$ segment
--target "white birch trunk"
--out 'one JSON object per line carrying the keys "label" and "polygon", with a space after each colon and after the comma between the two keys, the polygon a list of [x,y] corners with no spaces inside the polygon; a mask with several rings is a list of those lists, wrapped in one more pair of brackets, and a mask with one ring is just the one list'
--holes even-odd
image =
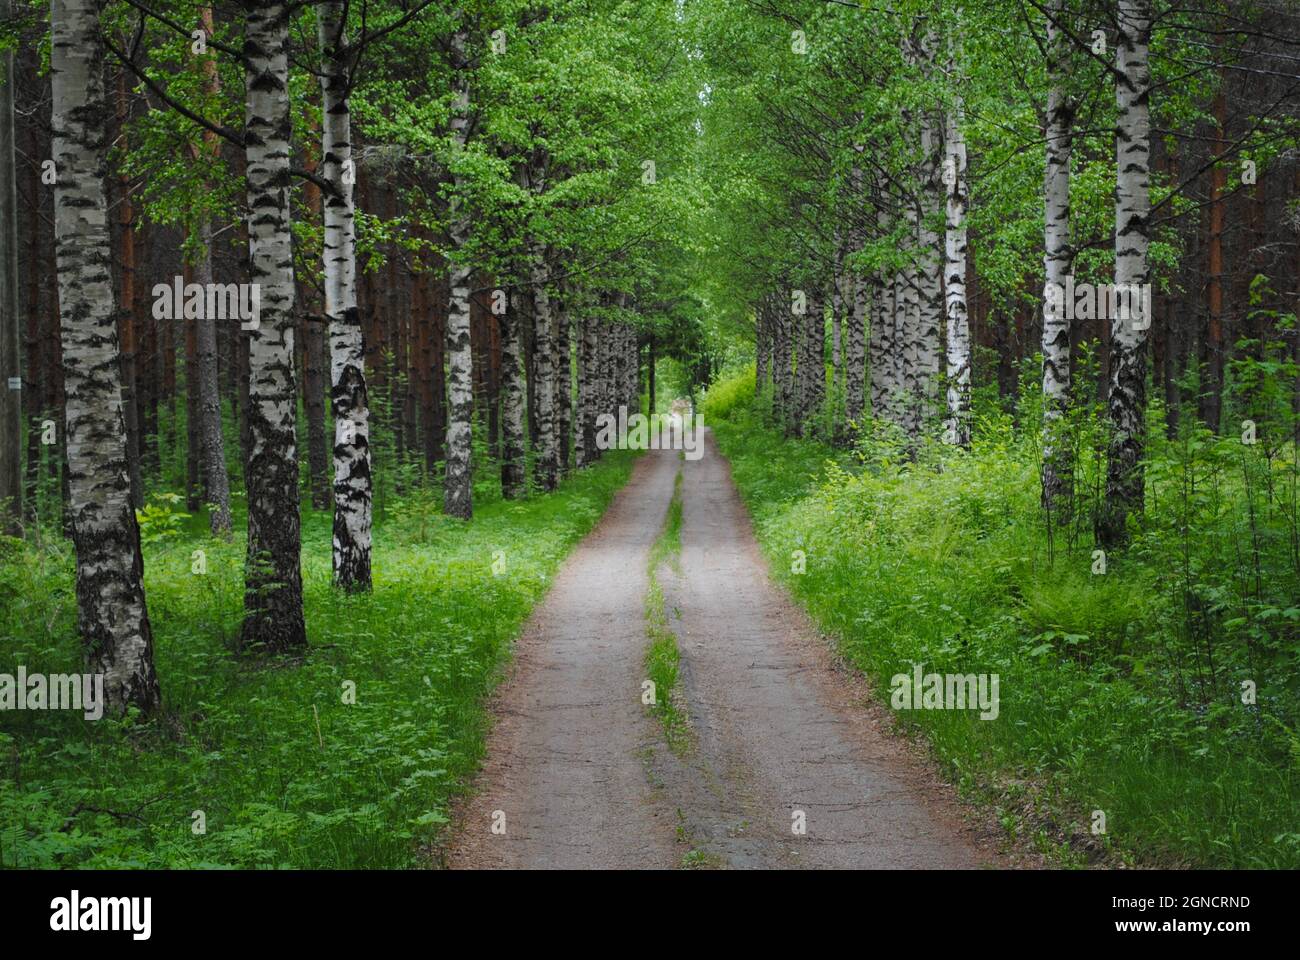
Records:
{"label": "white birch trunk", "polygon": [[946,114],[944,182],[946,186],[945,277],[947,416],[944,434],[946,442],[965,448],[970,446],[971,362],[971,347],[966,290],[967,246],[965,218],[968,205],[966,145],[963,138],[961,100],[958,96],[954,109]]}
{"label": "white birch trunk", "polygon": [[847,327],[845,349],[845,406],[847,419],[860,425],[865,412],[866,344],[866,332],[868,304],[871,293],[870,285],[866,277],[854,273],[849,278],[851,293],[850,302],[846,313]]}
{"label": "white birch trunk", "polygon": [[361,325],[356,297],[354,167],[347,90],[351,61],[344,29],[345,4],[340,0],[328,0],[317,7],[319,41],[322,52],[322,147],[321,174],[333,187],[334,192],[323,197],[324,241],[323,245],[325,309],[329,330],[332,408],[335,424],[333,451],[333,578],[336,585],[348,590],[369,590],[371,581],[372,476],[368,436],[368,406]]}
{"label": "white birch trunk", "polygon": [[[444,511],[449,516],[468,519],[472,516],[472,428],[473,408],[470,321],[470,268],[464,249],[469,240],[470,222],[463,195],[464,179],[456,175],[457,195],[452,204],[450,232],[453,246],[450,268],[450,296],[447,322],[448,402]],[[453,150],[458,156],[466,147],[469,106],[468,69],[465,50],[468,33],[460,28],[452,36],[452,63],[455,100],[450,124]]]}
{"label": "white birch trunk", "polygon": [[882,274],[875,285],[870,318],[869,347],[871,410],[873,418],[880,420],[893,420],[893,356],[896,345],[894,340],[895,326],[894,284]]}
{"label": "white birch trunk", "polygon": [[924,427],[937,414],[938,404],[941,334],[944,324],[944,310],[942,280],[942,262],[943,242],[934,226],[943,207],[943,194],[938,123],[930,112],[926,112],[922,122],[921,209],[917,239],[920,256],[918,267],[916,373],[917,407],[913,435],[919,437]]}
{"label": "white birch trunk", "polygon": [[[1151,78],[1148,54],[1151,29],[1151,0],[1120,0],[1118,13],[1116,165],[1115,220],[1115,284],[1118,289],[1136,289],[1148,282],[1150,117],[1149,100]],[[1146,397],[1145,390],[1147,336],[1151,318],[1142,313],[1142,296],[1134,297],[1128,317],[1117,316],[1111,319],[1110,387],[1108,398],[1110,429],[1105,497],[1098,521],[1098,539],[1105,548],[1120,545],[1127,540],[1127,514],[1144,509],[1144,474],[1141,462],[1144,454]]]}
{"label": "white birch trunk", "polygon": [[578,375],[578,426],[577,463],[579,467],[589,465],[599,459],[600,452],[595,443],[600,384],[598,325],[596,319],[584,311],[579,321],[581,334]]}
{"label": "white birch trunk", "polygon": [[523,367],[523,348],[524,319],[521,307],[522,294],[516,290],[510,295],[508,311],[500,319],[502,377],[501,386],[501,434],[502,454],[501,475],[503,496],[507,499],[521,498],[526,491],[526,480],[524,438],[525,385]]}
{"label": "white birch trunk", "polygon": [[533,302],[534,344],[533,373],[535,378],[534,396],[539,437],[535,461],[535,477],[538,487],[543,491],[555,490],[558,479],[558,451],[555,409],[556,404],[555,359],[552,337],[553,319],[548,289],[549,273],[545,248],[540,244],[533,244],[530,264]]}
{"label": "white birch trunk", "polygon": [[789,310],[789,298],[778,299],[772,316],[774,329],[773,364],[773,391],[776,420],[782,424],[789,424],[793,414],[792,405],[794,401],[791,360],[795,326]]}
{"label": "white birch trunk", "polygon": [[145,601],[139,531],[130,498],[126,446],[104,186],[105,115],[100,24],[101,0],[53,0],[51,7],[52,148],[57,177],[54,189],[55,233],[65,388],[65,434],[70,514],[75,548],[78,625],[91,673],[103,673],[106,710],[122,714],[130,704],[149,714],[160,706],[161,699],[153,662],[152,635]]}
{"label": "white birch trunk", "polygon": [[799,369],[803,392],[802,414],[800,424],[800,436],[810,436],[825,398],[825,307],[823,294],[818,284],[808,291],[806,314],[804,318],[804,332],[799,359]]}
{"label": "white birch trunk", "polygon": [[1065,311],[1054,309],[1049,290],[1064,290],[1066,275],[1070,268],[1070,168],[1072,148],[1073,105],[1063,90],[1069,41],[1052,20],[1063,15],[1064,0],[1055,0],[1049,10],[1047,45],[1049,87],[1046,113],[1045,222],[1044,249],[1045,279],[1041,349],[1043,357],[1042,379],[1043,401],[1042,504],[1048,513],[1065,522],[1071,513],[1073,466],[1069,447],[1060,435],[1060,426],[1069,402],[1071,373],[1070,356],[1070,323]]}
{"label": "white birch trunk", "polygon": [[249,338],[249,445],[246,473],[249,526],[242,648],[281,652],[306,645],[300,562],[299,472],[296,451],[296,395],[294,369],[294,291],[290,210],[290,124],[288,90],[288,14],[284,3],[247,3],[244,51],[246,74],[246,156],[251,280],[260,288],[260,314]]}

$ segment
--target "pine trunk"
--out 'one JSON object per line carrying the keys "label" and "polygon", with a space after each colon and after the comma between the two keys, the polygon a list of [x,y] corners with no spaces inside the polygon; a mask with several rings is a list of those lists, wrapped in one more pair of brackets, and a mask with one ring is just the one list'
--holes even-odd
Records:
{"label": "pine trunk", "polygon": [[[20,341],[17,202],[14,111],[14,49],[7,47],[0,61],[0,126],[0,448],[5,454],[0,459],[0,531],[19,534],[23,521],[22,434],[22,375]],[[0,17],[7,21],[11,13],[11,0],[0,0]]]}
{"label": "pine trunk", "polygon": [[[201,467],[205,482],[206,498],[210,510],[209,521],[211,533],[228,539],[232,532],[229,480],[225,457],[218,375],[216,319],[205,310],[195,322],[195,361],[197,382],[188,385],[188,389],[196,394]],[[213,281],[211,223],[205,220],[200,226],[200,241],[203,247],[195,272],[197,283],[205,284]]]}
{"label": "pine trunk", "polygon": [[1214,99],[1215,137],[1211,149],[1214,165],[1211,170],[1206,287],[1207,327],[1202,347],[1203,381],[1200,397],[1199,416],[1216,434],[1221,428],[1221,399],[1224,382],[1225,356],[1223,279],[1224,275],[1223,241],[1227,185],[1227,166],[1221,161],[1226,149],[1227,128],[1226,97],[1221,86],[1227,81],[1220,76],[1221,87]]}

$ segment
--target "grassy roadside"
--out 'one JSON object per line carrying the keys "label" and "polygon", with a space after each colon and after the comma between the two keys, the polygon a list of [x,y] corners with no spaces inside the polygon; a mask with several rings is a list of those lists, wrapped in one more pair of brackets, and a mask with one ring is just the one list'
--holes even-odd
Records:
{"label": "grassy roadside", "polygon": [[661,722],[669,747],[677,751],[684,745],[687,732],[686,721],[676,702],[678,671],[680,658],[675,636],[668,624],[663,588],[659,578],[659,568],[665,564],[680,573],[683,474],[679,466],[663,529],[651,550],[647,568],[649,586],[645,604],[646,633],[650,641],[645,658],[647,677],[655,684],[655,702],[651,709]]}
{"label": "grassy roadside", "polygon": [[[331,589],[329,514],[305,513],[303,564],[310,649],[303,660],[254,667],[231,654],[242,607],[243,540],[220,544],[187,525],[147,522],[146,586],[167,715],[148,725],[85,720],[62,712],[7,712],[0,717],[0,867],[225,867],[392,868],[413,865],[417,848],[445,823],[448,802],[480,762],[485,726],[483,699],[494,685],[519,629],[568,550],[593,526],[630,473],[635,455],[613,451],[597,465],[567,478],[556,493],[515,502],[485,501],[467,525],[442,517],[436,488],[389,502],[387,521],[376,529],[374,594],[349,598]],[[58,540],[41,549],[6,539],[0,559],[0,671],[80,672],[71,548]],[[203,550],[206,573],[194,574],[196,550]]]}
{"label": "grassy roadside", "polygon": [[[1236,663],[1230,635],[1214,651],[1224,693],[1199,703],[1194,696],[1211,677],[1179,630],[1183,585],[1173,581],[1165,532],[1177,503],[1164,488],[1152,490],[1148,530],[1125,555],[1112,556],[1106,576],[1094,575],[1090,543],[1049,553],[1038,509],[1034,451],[1004,442],[931,468],[906,464],[864,466],[820,443],[788,439],[762,423],[746,402],[731,402],[709,418],[773,569],[888,704],[892,677],[923,663],[925,672],[1000,674],[1000,714],[993,722],[961,710],[897,710],[903,728],[926,737],[947,776],[969,795],[992,805],[1009,834],[1021,833],[1060,864],[1082,864],[1102,856],[1149,864],[1295,868],[1300,862],[1300,755],[1288,712],[1296,705],[1285,653],[1267,663],[1262,630]],[[1199,525],[1187,565],[1209,577],[1227,569],[1219,538],[1232,542],[1232,516]],[[1261,562],[1262,595],[1276,606],[1281,638],[1286,638],[1288,581],[1284,566],[1272,567]],[[1259,681],[1261,711],[1234,699],[1237,672]],[[804,573],[792,570],[796,550],[807,558]],[[1105,816],[1105,833],[1093,833],[1098,811]]]}

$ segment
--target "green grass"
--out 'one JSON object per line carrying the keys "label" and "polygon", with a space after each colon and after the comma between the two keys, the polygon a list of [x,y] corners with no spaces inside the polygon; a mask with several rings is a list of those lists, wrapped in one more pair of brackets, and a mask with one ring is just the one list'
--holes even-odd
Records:
{"label": "green grass", "polygon": [[[1000,716],[988,722],[965,710],[896,711],[903,728],[927,737],[946,774],[973,796],[993,805],[1009,832],[1025,831],[1060,862],[1078,862],[1103,855],[1141,862],[1236,867],[1300,867],[1300,699],[1299,612],[1286,489],[1294,464],[1284,458],[1258,467],[1275,475],[1271,507],[1257,482],[1253,501],[1231,472],[1205,465],[1220,443],[1230,466],[1242,458],[1235,439],[1202,440],[1194,462],[1182,462],[1173,444],[1153,444],[1147,517],[1128,552],[1109,556],[1106,575],[1093,575],[1090,537],[1069,544],[1059,532],[1051,554],[1038,501],[1036,447],[1006,430],[988,430],[973,454],[940,453],[915,465],[786,438],[726,392],[731,418],[711,421],[773,568],[888,704],[890,678],[920,662],[926,671],[1000,675]],[[1197,501],[1178,496],[1187,470],[1195,472]],[[1242,680],[1258,684],[1258,703],[1241,703]],[[1090,834],[1093,810],[1105,811],[1106,835]],[[806,553],[806,573],[791,572],[795,550]]]}
{"label": "green grass", "polygon": [[[446,821],[449,801],[478,767],[486,725],[484,698],[497,680],[513,639],[565,553],[591,528],[630,473],[633,455],[617,452],[564,481],[558,492],[517,502],[481,500],[467,525],[441,516],[437,488],[390,498],[375,535],[374,592],[363,596],[343,596],[331,589],[329,512],[305,511],[303,565],[310,650],[303,661],[254,665],[232,655],[242,609],[243,539],[225,545],[202,534],[202,519],[166,520],[166,501],[145,521],[146,586],[166,715],[153,722],[86,721],[62,712],[5,713],[0,722],[0,867],[233,867],[384,868],[409,866]],[[0,545],[0,662],[49,673],[80,672],[71,547],[55,538],[39,548],[10,539]],[[207,574],[191,574],[193,550],[206,551]],[[193,832],[195,810],[206,818],[206,834]],[[355,684],[355,704],[344,703],[345,684]]]}
{"label": "green grass", "polygon": [[678,470],[663,529],[652,548],[647,566],[649,586],[645,606],[646,631],[650,642],[645,658],[648,678],[655,683],[656,701],[652,710],[662,723],[669,745],[675,750],[685,746],[687,729],[685,718],[676,702],[677,683],[680,658],[675,636],[668,624],[664,595],[658,572],[662,565],[669,565],[680,574],[683,474]]}

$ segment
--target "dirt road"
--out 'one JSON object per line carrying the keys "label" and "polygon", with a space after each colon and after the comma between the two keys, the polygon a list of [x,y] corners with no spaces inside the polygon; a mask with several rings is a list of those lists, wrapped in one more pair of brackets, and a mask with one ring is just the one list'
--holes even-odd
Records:
{"label": "dirt road", "polygon": [[[595,531],[570,556],[517,644],[514,669],[493,700],[497,718],[475,794],[460,812],[446,860],[454,868],[518,867],[662,868],[690,865],[709,867],[957,868],[1000,864],[989,839],[976,837],[932,769],[883,731],[882,710],[864,704],[865,689],[847,670],[839,669],[812,624],[770,580],[727,466],[710,437],[702,459],[683,462],[675,451],[647,452]],[[660,532],[678,468],[684,470],[681,576],[660,568],[670,622],[681,652],[680,689],[691,728],[687,746],[674,752],[639,700],[647,639],[643,617],[648,551]]]}

